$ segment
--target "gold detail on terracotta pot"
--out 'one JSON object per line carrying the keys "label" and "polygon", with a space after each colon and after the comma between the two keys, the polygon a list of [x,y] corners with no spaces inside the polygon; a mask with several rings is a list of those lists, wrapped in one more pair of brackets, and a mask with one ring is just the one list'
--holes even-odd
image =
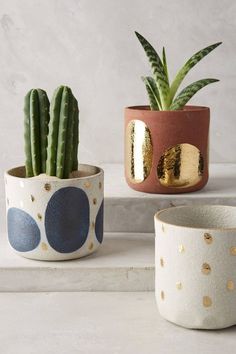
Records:
{"label": "gold detail on terracotta pot", "polygon": [[210,274],[211,270],[211,268],[209,264],[207,263],[203,263],[202,268],[202,273],[206,275]]}
{"label": "gold detail on terracotta pot", "polygon": [[35,197],[32,195],[31,194],[30,198],[33,203],[35,201]]}
{"label": "gold detail on terracotta pot", "polygon": [[212,299],[208,296],[203,296],[203,306],[206,307],[210,307],[212,304]]}
{"label": "gold detail on terracotta pot", "polygon": [[160,258],[160,266],[163,267],[164,267],[164,262],[163,258]]}
{"label": "gold detail on terracotta pot", "polygon": [[230,291],[234,290],[235,286],[233,281],[232,280],[228,280],[227,283],[227,289]]}
{"label": "gold detail on terracotta pot", "polygon": [[179,290],[183,289],[182,288],[182,283],[181,282],[177,282],[176,284],[176,288]]}
{"label": "gold detail on terracotta pot", "polygon": [[204,164],[203,158],[198,148],[190,144],[183,143],[185,144],[179,144],[171,148],[167,149],[160,159],[158,165],[157,169],[157,173],[160,184],[166,187],[184,188],[194,186],[200,182],[203,176]]}
{"label": "gold detail on terracotta pot", "polygon": [[94,245],[93,246],[93,242],[91,242],[88,248],[90,251],[92,250]]}
{"label": "gold detail on terracotta pot", "polygon": [[47,251],[48,249],[48,247],[46,243],[44,242],[42,242],[41,245],[41,247],[43,251]]}
{"label": "gold detail on terracotta pot", "polygon": [[50,191],[51,189],[51,185],[48,183],[47,182],[44,186],[44,188],[46,191]]}
{"label": "gold detail on terracotta pot", "polygon": [[164,291],[161,291],[161,292],[160,296],[161,294],[161,299],[164,300],[165,298],[165,296]]}
{"label": "gold detail on terracotta pot", "polygon": [[133,183],[140,183],[144,181],[149,175],[151,171],[152,166],[153,150],[152,142],[150,130],[144,122],[140,120],[133,120],[128,123],[126,130],[126,157],[125,155],[126,163],[126,172],[129,179]]}
{"label": "gold detail on terracotta pot", "polygon": [[97,199],[95,197],[93,200],[93,204],[96,205],[97,203]]}
{"label": "gold detail on terracotta pot", "polygon": [[40,221],[42,220],[42,216],[39,212],[37,215],[37,216]]}
{"label": "gold detail on terracotta pot", "polygon": [[207,233],[204,234],[204,239],[207,244],[211,244],[213,242],[213,238],[211,234]]}
{"label": "gold detail on terracotta pot", "polygon": [[85,188],[90,188],[91,187],[91,183],[88,181],[87,180],[84,184]]}
{"label": "gold detail on terracotta pot", "polygon": [[236,253],[236,247],[234,246],[230,248],[230,252],[232,256],[233,254],[235,257]]}
{"label": "gold detail on terracotta pot", "polygon": [[181,246],[180,244],[178,248],[180,253],[183,253],[185,250],[184,246],[181,244]]}

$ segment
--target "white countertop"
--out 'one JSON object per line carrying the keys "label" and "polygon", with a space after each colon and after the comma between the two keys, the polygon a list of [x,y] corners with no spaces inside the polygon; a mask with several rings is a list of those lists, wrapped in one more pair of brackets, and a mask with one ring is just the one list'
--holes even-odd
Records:
{"label": "white countertop", "polygon": [[23,293],[19,294],[11,293],[0,294],[0,338],[1,354],[191,354],[235,354],[236,336],[236,327],[215,331],[188,330],[171,324],[160,317],[157,310],[153,293],[101,293],[85,292],[83,293]]}

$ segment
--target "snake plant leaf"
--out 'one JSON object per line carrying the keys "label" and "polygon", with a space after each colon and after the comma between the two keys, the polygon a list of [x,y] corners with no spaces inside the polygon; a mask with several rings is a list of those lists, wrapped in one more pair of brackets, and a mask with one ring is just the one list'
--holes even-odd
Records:
{"label": "snake plant leaf", "polygon": [[193,55],[184,65],[177,74],[174,80],[171,85],[170,89],[170,93],[169,102],[171,103],[181,83],[187,74],[190,70],[192,68],[202,59],[221,44],[222,44],[222,42],[218,42],[216,43],[211,45],[205,48],[204,48]]}
{"label": "snake plant leaf", "polygon": [[167,62],[165,50],[165,47],[163,47],[162,54],[162,58],[163,66],[165,70],[166,75],[168,82],[169,85],[169,78],[168,71]]}
{"label": "snake plant leaf", "polygon": [[181,91],[177,97],[175,98],[170,107],[170,110],[178,110],[183,108],[186,103],[190,100],[192,96],[202,88],[209,84],[216,82],[217,82],[220,80],[208,78],[206,79],[199,80],[189,85]]}
{"label": "snake plant leaf", "polygon": [[160,98],[157,86],[154,79],[151,77],[142,77],[142,79],[146,87],[147,92],[149,99],[150,106],[151,110],[159,110],[161,109],[161,105]]}
{"label": "snake plant leaf", "polygon": [[156,51],[152,46],[142,35],[137,32],[135,32],[136,35],[146,54],[150,62],[153,73],[154,78],[159,91],[162,108],[164,110],[168,108],[167,106],[168,102],[169,94],[169,86],[168,81],[164,67],[162,62],[159,56]]}

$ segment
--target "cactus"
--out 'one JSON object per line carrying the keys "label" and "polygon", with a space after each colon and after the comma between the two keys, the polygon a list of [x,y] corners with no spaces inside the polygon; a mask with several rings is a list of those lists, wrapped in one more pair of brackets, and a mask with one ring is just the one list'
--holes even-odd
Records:
{"label": "cactus", "polygon": [[211,83],[220,81],[216,79],[202,79],[191,84],[181,91],[179,95],[175,98],[175,96],[180,85],[187,74],[195,65],[207,55],[221,44],[221,42],[216,43],[205,48],[194,54],[184,65],[177,74],[170,86],[168,71],[165,49],[163,46],[162,59],[152,46],[142,35],[135,31],[136,35],[145,52],[150,63],[153,74],[153,78],[149,77],[141,77],[145,85],[149,100],[151,110],[176,110],[183,109],[184,106],[192,96],[202,88]]}
{"label": "cactus", "polygon": [[47,141],[47,137],[49,117],[49,101],[47,95],[45,91],[41,89],[31,89],[27,94],[25,98],[24,112],[25,116],[24,123],[25,153],[26,159],[25,165],[26,171],[26,177],[31,177],[37,175],[46,171]]}
{"label": "cactus", "polygon": [[70,88],[66,86],[60,86],[55,90],[50,107],[50,118],[48,138],[46,173],[49,175],[56,176],[59,178],[68,178],[71,172],[77,169],[78,165],[77,155],[78,147],[78,104]]}

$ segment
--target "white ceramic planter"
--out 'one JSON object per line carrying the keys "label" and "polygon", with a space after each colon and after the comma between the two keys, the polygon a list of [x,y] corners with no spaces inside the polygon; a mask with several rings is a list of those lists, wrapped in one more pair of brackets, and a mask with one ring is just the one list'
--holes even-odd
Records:
{"label": "white ceramic planter", "polygon": [[103,170],[97,167],[88,165],[80,165],[78,171],[73,172],[70,179],[59,179],[55,177],[46,176],[40,176],[29,178],[25,178],[25,167],[17,167],[5,173],[8,237],[11,247],[20,255],[31,259],[56,261],[57,260],[66,260],[78,258],[85,256],[94,252],[102,242],[103,236],[103,181],[104,177]]}
{"label": "white ceramic planter", "polygon": [[214,329],[228,327],[236,324],[236,207],[220,206],[185,206],[171,208],[158,212],[155,216],[156,246],[156,298],[160,314],[169,321],[188,328],[209,329]]}

